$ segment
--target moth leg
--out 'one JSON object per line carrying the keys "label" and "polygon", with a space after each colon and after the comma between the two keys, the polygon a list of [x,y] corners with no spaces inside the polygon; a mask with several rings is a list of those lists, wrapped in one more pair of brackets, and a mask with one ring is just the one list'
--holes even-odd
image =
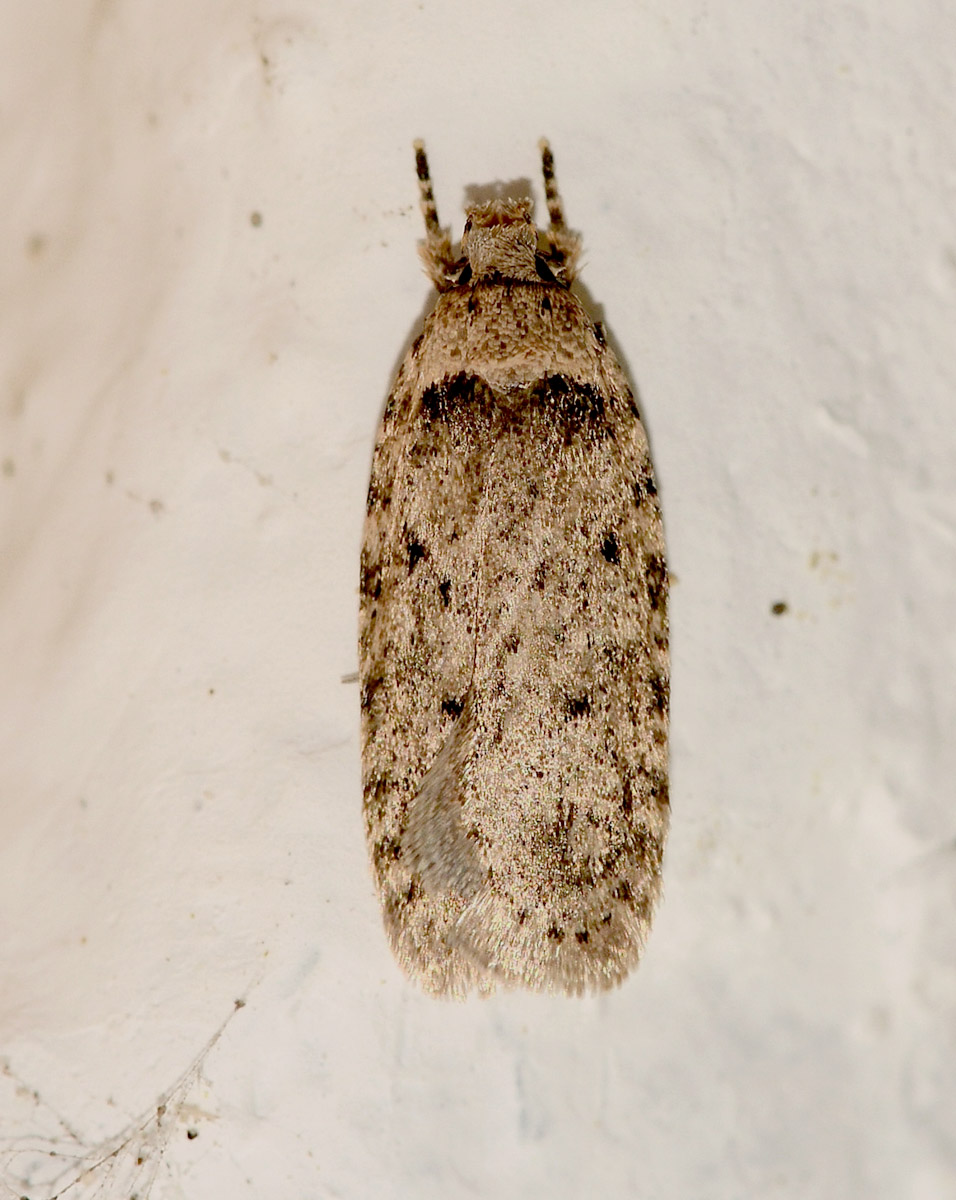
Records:
{"label": "moth leg", "polygon": [[581,244],[580,236],[568,229],[565,220],[563,205],[556,183],[553,154],[547,139],[542,138],[539,143],[542,159],[542,170],[550,224],[548,232],[549,250],[547,261],[558,276],[570,284],[576,274],[576,266]]}
{"label": "moth leg", "polygon": [[439,224],[428,162],[423,141],[417,139],[413,144],[416,160],[416,168],[420,192],[420,205],[425,224],[426,237],[419,250],[429,276],[439,291],[448,289],[457,278],[459,270],[452,248],[448,229],[442,229]]}

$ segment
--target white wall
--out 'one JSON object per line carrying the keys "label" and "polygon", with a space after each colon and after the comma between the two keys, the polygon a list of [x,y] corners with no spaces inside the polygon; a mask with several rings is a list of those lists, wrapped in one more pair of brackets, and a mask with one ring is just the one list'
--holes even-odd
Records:
{"label": "white wall", "polygon": [[[956,590],[956,163],[952,61],[956,10],[941,0],[769,3],[401,2],[18,0],[6,5],[0,57],[0,464],[0,994],[0,1193],[42,1199],[93,1167],[69,1196],[202,1198],[551,1198],[939,1200],[956,1195],[954,693]],[[663,905],[641,970],[617,993],[583,1002],[511,994],[454,1006],[422,997],[398,973],[384,942],[367,867],[360,814],[355,633],[357,562],[372,437],[391,375],[429,297],[415,250],[421,231],[410,141],[427,139],[442,220],[459,230],[465,186],[536,175],[538,136],[550,136],[570,222],[586,236],[584,281],[637,380],[659,472],[673,569],[673,820]]]}

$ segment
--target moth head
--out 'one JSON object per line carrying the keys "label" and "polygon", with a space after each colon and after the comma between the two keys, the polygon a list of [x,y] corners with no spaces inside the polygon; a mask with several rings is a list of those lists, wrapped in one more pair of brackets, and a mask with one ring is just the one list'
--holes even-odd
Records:
{"label": "moth head", "polygon": [[538,234],[532,218],[532,207],[529,201],[492,200],[484,204],[468,209],[461,245],[463,255],[467,258],[474,279],[496,274],[508,279],[537,279],[536,257]]}

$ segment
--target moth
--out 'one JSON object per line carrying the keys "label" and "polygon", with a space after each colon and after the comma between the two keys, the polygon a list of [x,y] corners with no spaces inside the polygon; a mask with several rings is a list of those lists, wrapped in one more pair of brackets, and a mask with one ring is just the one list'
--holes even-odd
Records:
{"label": "moth", "polygon": [[581,239],[566,226],[550,147],[540,142],[549,227],[538,231],[526,199],[497,199],[469,208],[459,249],[439,224],[424,146],[414,143],[426,237],[421,252],[436,293],[433,307],[401,366],[381,421],[372,462],[360,573],[360,659],[365,827],[388,939],[400,964],[427,992],[447,997],[509,985],[576,995],[617,985],[640,958],[661,886],[661,863],[669,816],[667,739],[669,694],[667,571],[658,489],[636,400],[604,332],[572,291]]}

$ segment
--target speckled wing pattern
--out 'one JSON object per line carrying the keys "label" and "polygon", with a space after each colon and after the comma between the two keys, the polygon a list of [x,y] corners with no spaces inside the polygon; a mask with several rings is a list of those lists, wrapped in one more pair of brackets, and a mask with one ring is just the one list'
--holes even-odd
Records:
{"label": "speckled wing pattern", "polygon": [[385,411],[373,459],[361,572],[360,648],[366,829],[388,936],[400,964],[432,994],[453,995],[510,984],[574,994],[617,984],[639,960],[660,888],[660,868],[668,821],[667,756],[668,673],[667,582],[661,516],[647,442],[633,396],[600,327],[535,251],[536,269],[479,273],[458,264],[403,364]]}

